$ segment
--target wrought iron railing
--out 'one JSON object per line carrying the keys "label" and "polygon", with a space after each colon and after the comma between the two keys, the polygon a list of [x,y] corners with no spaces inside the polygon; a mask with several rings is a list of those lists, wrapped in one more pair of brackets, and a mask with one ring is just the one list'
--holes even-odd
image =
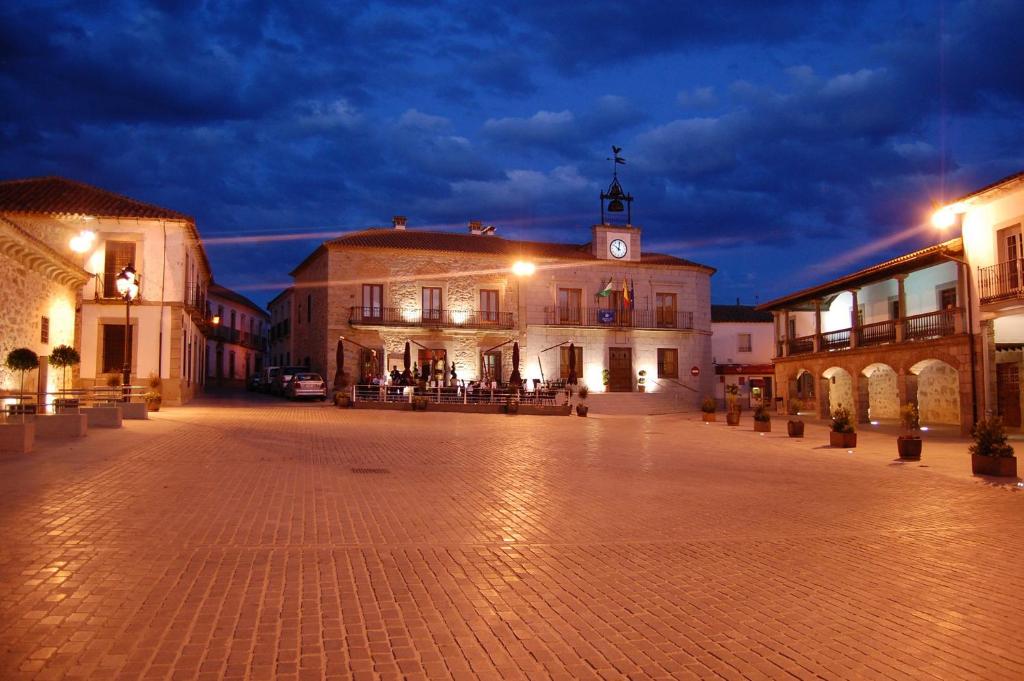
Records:
{"label": "wrought iron railing", "polygon": [[840,330],[822,333],[819,345],[820,351],[828,351],[839,350],[849,348],[850,344],[850,329]]}
{"label": "wrought iron railing", "polygon": [[871,346],[894,342],[896,339],[896,320],[885,320],[879,322],[863,325],[858,328],[858,346]]}
{"label": "wrought iron railing", "polygon": [[814,344],[814,335],[794,338],[789,340],[789,355],[807,354],[813,352]]}
{"label": "wrought iron railing", "polygon": [[989,266],[978,268],[978,276],[979,296],[982,304],[1001,300],[1017,298],[1024,298],[1024,259],[1015,259]]}
{"label": "wrought iron railing", "polygon": [[[886,320],[860,326],[857,330],[857,347],[869,347],[897,342],[900,337],[898,331],[902,328],[902,341],[919,341],[952,336],[959,332],[961,325],[957,322],[963,313],[962,308],[952,308],[907,317],[899,320]],[[821,333],[818,346],[820,352],[843,350],[850,348],[851,328]],[[787,346],[789,355],[808,354],[814,352],[814,335],[783,340],[777,347],[778,354]]]}
{"label": "wrought iron railing", "polygon": [[206,290],[202,282],[190,280],[186,282],[183,300],[185,307],[204,315],[206,314],[207,301]]}
{"label": "wrought iron railing", "polygon": [[353,325],[371,325],[446,328],[515,328],[515,317],[513,313],[484,310],[416,309],[381,307],[351,307],[349,321]]}
{"label": "wrought iron railing", "polygon": [[919,340],[943,337],[954,335],[956,331],[956,319],[961,310],[957,309],[948,309],[907,317],[904,321],[904,340]]}
{"label": "wrought iron railing", "polygon": [[693,313],[688,311],[673,312],[662,309],[617,309],[574,307],[545,307],[545,324],[557,325],[593,327],[618,327],[648,329],[693,329]]}

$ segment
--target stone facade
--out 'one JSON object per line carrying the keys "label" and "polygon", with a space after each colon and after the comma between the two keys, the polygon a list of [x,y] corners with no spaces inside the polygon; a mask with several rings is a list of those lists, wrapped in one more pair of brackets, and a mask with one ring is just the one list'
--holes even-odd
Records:
{"label": "stone facade", "polygon": [[205,344],[205,368],[207,381],[213,381],[220,385],[243,386],[247,378],[262,369],[267,349],[267,332],[269,325],[269,314],[244,296],[214,283],[209,290],[209,310],[217,323],[212,325]]}

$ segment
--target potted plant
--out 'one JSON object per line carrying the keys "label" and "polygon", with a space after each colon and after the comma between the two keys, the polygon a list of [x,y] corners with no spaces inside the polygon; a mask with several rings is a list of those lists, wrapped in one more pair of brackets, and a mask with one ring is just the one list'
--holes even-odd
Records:
{"label": "potted plant", "polygon": [[589,388],[585,385],[581,385],[579,388],[577,393],[579,400],[575,407],[577,416],[586,417],[589,409],[586,404],[586,400],[589,394]]}
{"label": "potted plant", "polygon": [[796,398],[792,398],[789,403],[789,415],[798,415],[803,410],[804,406],[801,400]]}
{"label": "potted plant", "polygon": [[739,401],[739,387],[735,384],[729,384],[725,386],[726,398],[726,409],[727,425],[734,426],[738,426],[741,409]]}
{"label": "potted plant", "polygon": [[738,403],[734,403],[727,409],[726,415],[727,425],[732,426],[738,426],[740,421],[741,409],[740,405]]}
{"label": "potted plant", "polygon": [[519,404],[519,400],[515,396],[511,396],[507,398],[505,408],[505,412],[511,415],[518,413]]}
{"label": "potted plant", "polygon": [[[73,347],[66,345],[57,345],[51,352],[48,359],[49,365],[62,369],[62,379],[61,384],[62,393],[67,390],[67,369],[80,363],[80,355]],[[55,409],[59,410],[65,408],[77,408],[79,405],[79,399],[67,398],[63,396],[55,400],[54,405]]]}
{"label": "potted plant", "polygon": [[805,425],[802,419],[797,418],[787,420],[787,433],[790,438],[802,438],[804,435],[804,431]]}
{"label": "potted plant", "polygon": [[972,435],[974,442],[969,449],[972,461],[972,472],[977,475],[987,475],[1003,477],[1017,477],[1016,458],[1013,453],[1013,449],[1008,443],[1000,417],[979,420],[972,430]]}
{"label": "potted plant", "polygon": [[712,397],[709,396],[704,398],[701,404],[701,409],[703,413],[702,417],[704,422],[716,422],[716,400]]}
{"label": "potted plant", "polygon": [[638,372],[638,392],[644,393],[646,388],[645,384],[647,372],[643,369]]}
{"label": "potted plant", "polygon": [[347,408],[351,406],[351,397],[347,390],[338,390],[334,392],[334,402],[337,407],[343,408]]}
{"label": "potted plant", "polygon": [[162,402],[162,396],[161,392],[162,380],[154,373],[150,373],[147,383],[149,390],[141,395],[146,405],[147,411],[152,412],[159,412]]}
{"label": "potted plant", "polygon": [[919,412],[914,402],[902,406],[900,412],[901,422],[905,431],[903,435],[898,436],[897,441],[899,458],[905,460],[921,460],[922,440],[918,433],[920,428],[919,419]]}
{"label": "potted plant", "polygon": [[610,382],[610,369],[602,369],[602,382],[606,389]]}
{"label": "potted plant", "polygon": [[20,372],[19,405],[12,405],[11,412],[23,414],[35,412],[35,405],[24,405],[24,383],[25,373],[39,366],[38,356],[31,349],[22,347],[13,349],[9,352],[5,361],[5,366],[10,370]]}
{"label": "potted plant", "polygon": [[857,442],[857,438],[854,425],[849,410],[841,406],[833,412],[832,417],[830,437],[830,446],[840,448],[851,448],[856,447]]}
{"label": "potted plant", "polygon": [[771,417],[769,409],[762,405],[757,408],[753,414],[754,428],[755,432],[771,432]]}

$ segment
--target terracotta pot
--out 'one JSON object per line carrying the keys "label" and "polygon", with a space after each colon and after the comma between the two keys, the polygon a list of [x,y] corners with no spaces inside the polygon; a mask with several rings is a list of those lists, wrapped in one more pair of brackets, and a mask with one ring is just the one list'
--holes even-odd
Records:
{"label": "terracotta pot", "polygon": [[787,428],[788,436],[792,438],[802,438],[804,435],[804,422],[800,420],[789,420],[787,423]]}
{"label": "terracotta pot", "polygon": [[977,475],[986,475],[1002,477],[1017,477],[1017,461],[1015,456],[1005,457],[994,457],[972,454],[972,472]]}
{"label": "terracotta pot", "polygon": [[582,417],[586,417],[589,409],[587,405],[583,404],[576,404],[576,412],[578,416]]}
{"label": "terracotta pot", "polygon": [[771,432],[771,421],[764,421],[754,420],[754,432]]}
{"label": "terracotta pot", "polygon": [[838,448],[855,448],[857,443],[857,436],[856,432],[850,433],[839,433],[834,431],[830,431],[830,446]]}
{"label": "terracotta pot", "polygon": [[727,421],[727,425],[732,426],[738,426],[740,421],[740,412],[731,411],[726,413]]}
{"label": "terracotta pot", "polygon": [[898,451],[900,459],[909,460],[920,460],[922,448],[922,439],[918,436],[899,436],[897,440]]}
{"label": "terracotta pot", "polygon": [[645,392],[646,385],[638,385],[638,392],[643,393]]}
{"label": "terracotta pot", "polygon": [[704,422],[716,422],[716,414],[713,412],[702,412],[702,418]]}
{"label": "terracotta pot", "polygon": [[161,400],[158,399],[154,400],[146,400],[146,407],[148,412],[159,412],[161,405]]}

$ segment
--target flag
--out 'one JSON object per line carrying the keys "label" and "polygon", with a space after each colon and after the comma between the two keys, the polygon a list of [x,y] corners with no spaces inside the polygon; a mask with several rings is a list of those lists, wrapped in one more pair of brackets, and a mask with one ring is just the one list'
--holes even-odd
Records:
{"label": "flag", "polygon": [[634,281],[630,277],[629,298],[630,296],[631,305],[635,303],[636,298],[635,294]]}
{"label": "flag", "polygon": [[627,281],[624,277],[623,282],[623,304],[626,309],[631,308],[631,298],[629,289],[627,287]]}
{"label": "flag", "polygon": [[611,294],[613,286],[613,280],[611,277],[609,281],[601,291],[600,291],[595,295],[602,297],[607,297]]}

